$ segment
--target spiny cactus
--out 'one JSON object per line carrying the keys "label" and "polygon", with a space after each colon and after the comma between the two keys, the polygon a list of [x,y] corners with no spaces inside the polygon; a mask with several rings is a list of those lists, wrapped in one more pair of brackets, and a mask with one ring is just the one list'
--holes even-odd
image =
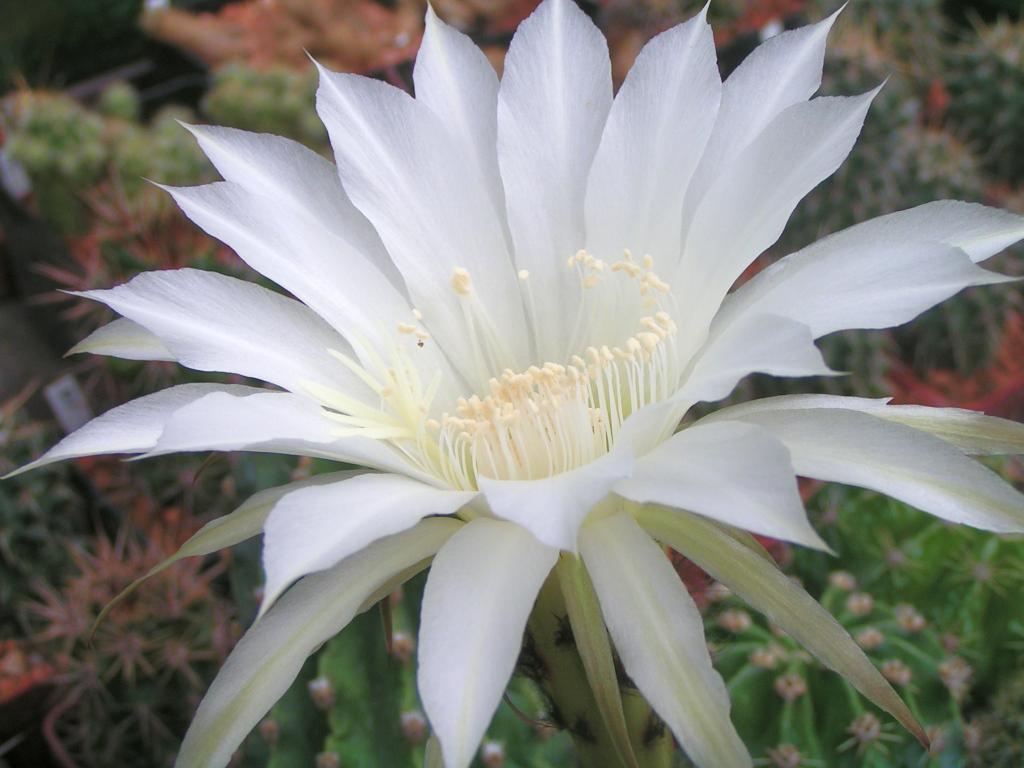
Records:
{"label": "spiny cactus", "polygon": [[974,738],[968,764],[972,768],[1012,768],[1024,764],[1024,669],[1006,680],[998,690],[988,708],[971,723]]}
{"label": "spiny cactus", "polygon": [[173,552],[190,530],[175,530],[167,517],[149,532],[147,544],[140,544],[126,526],[112,540],[98,535],[90,547],[69,545],[65,553],[77,571],[62,591],[39,584],[36,601],[26,606],[41,647],[61,672],[62,693],[48,719],[53,725],[47,734],[52,748],[84,768],[116,765],[135,768],[169,765],[200,697],[235,639],[227,603],[210,586],[223,569],[223,563],[184,562],[159,574],[114,608],[90,640],[90,630],[101,609],[123,588]]}
{"label": "spiny cactus", "polygon": [[[845,680],[825,669],[789,637],[726,598],[715,603],[706,615],[707,629],[715,654],[716,666],[725,676],[732,701],[734,722],[753,753],[764,755],[765,764],[776,766],[822,765],[839,766],[919,766],[923,751],[914,738],[874,711]],[[922,615],[908,606],[889,606],[868,593],[856,591],[853,575],[839,572],[830,580],[821,600],[851,634],[924,724],[933,726],[933,733],[944,738],[932,750],[948,762],[960,755],[958,732],[960,698],[952,690],[964,677]]]}
{"label": "spiny cactus", "polygon": [[214,123],[248,130],[271,133],[288,137],[314,147],[322,148],[326,146],[326,132],[314,109],[317,76],[311,65],[299,70],[282,67],[258,69],[242,63],[231,63],[217,70],[214,75],[212,85],[202,101],[202,111]]}
{"label": "spiny cactus", "polygon": [[946,62],[947,82],[950,98],[948,116],[953,129],[981,154],[988,171],[999,179],[1018,184],[1024,176],[1024,132],[1020,129],[1024,121],[1024,22],[1004,20],[979,29],[970,38],[951,50]]}
{"label": "spiny cactus", "polygon": [[[963,526],[951,526],[929,517],[904,504],[863,491],[829,489],[820,493],[808,506],[818,514],[818,529],[838,554],[843,569],[853,575],[859,587],[887,605],[912,604],[940,634],[947,652],[964,657],[973,669],[973,679],[982,689],[1004,676],[1013,663],[1014,625],[1021,622],[1019,595],[1024,583],[1024,541],[1004,538]],[[836,568],[835,558],[819,553],[797,551],[793,571],[815,587],[824,588],[830,571]]]}
{"label": "spiny cactus", "polygon": [[[60,542],[75,539],[84,533],[80,504],[69,482],[70,473],[67,466],[53,466],[39,472],[20,476],[0,483],[0,639],[17,633],[23,619],[15,599],[28,593],[32,584],[41,581],[60,584],[69,571],[69,565]],[[0,404],[0,476],[31,460],[55,438],[48,424],[30,420],[21,408],[34,390],[28,388],[20,394]]]}

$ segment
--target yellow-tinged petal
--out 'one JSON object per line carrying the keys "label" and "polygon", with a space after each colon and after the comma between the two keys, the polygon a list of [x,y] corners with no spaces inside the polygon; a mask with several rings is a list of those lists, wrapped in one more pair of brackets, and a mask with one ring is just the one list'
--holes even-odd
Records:
{"label": "yellow-tinged petal", "polygon": [[600,606],[590,578],[582,561],[572,554],[563,553],[556,566],[556,572],[565,602],[574,637],[595,701],[622,765],[639,768],[630,741],[610,643]]}
{"label": "yellow-tinged petal", "polygon": [[827,611],[772,563],[715,525],[696,516],[652,506],[635,509],[635,518],[652,536],[689,558],[788,633],[827,666],[841,674],[865,696],[892,715],[925,746],[928,742],[927,736],[906,705],[846,631]]}

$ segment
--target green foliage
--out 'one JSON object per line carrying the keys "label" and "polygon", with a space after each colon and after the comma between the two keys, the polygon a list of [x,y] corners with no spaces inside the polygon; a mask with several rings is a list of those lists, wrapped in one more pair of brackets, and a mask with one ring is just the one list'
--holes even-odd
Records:
{"label": "green foliage", "polygon": [[232,63],[214,72],[213,82],[202,103],[202,110],[212,123],[248,130],[275,134],[291,138],[315,148],[326,146],[326,132],[315,111],[316,73],[312,66],[301,72],[281,67],[259,69],[240,63]]}
{"label": "green foliage", "polygon": [[982,155],[987,170],[998,179],[1018,184],[1024,177],[1024,132],[1020,129],[1024,121],[1024,22],[1013,22],[1004,19],[990,26],[981,28],[962,44],[952,49],[947,60],[947,83],[950,95],[949,120],[954,130]]}

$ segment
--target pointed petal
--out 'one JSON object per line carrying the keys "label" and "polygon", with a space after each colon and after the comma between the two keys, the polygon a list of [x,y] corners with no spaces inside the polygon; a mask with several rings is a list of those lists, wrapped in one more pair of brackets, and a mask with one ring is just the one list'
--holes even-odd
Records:
{"label": "pointed petal", "polygon": [[399,475],[363,474],[333,483],[300,488],[286,494],[275,504],[266,521],[262,556],[266,579],[260,614],[264,613],[293,582],[305,575],[328,568],[379,539],[408,529],[428,515],[451,515],[477,494],[439,489]]}
{"label": "pointed petal", "polygon": [[835,373],[828,367],[814,343],[811,330],[801,322],[780,315],[749,312],[741,315],[712,334],[709,340],[697,354],[692,369],[675,399],[688,402],[719,400],[729,395],[739,381],[754,372],[793,377],[831,375]]}
{"label": "pointed petal", "polygon": [[65,356],[81,353],[99,354],[131,360],[154,361],[172,361],[176,359],[158,338],[144,327],[125,318],[119,318],[94,331],[68,351]]}
{"label": "pointed petal", "polygon": [[562,555],[556,566],[559,584],[563,595],[575,641],[592,693],[619,760],[628,768],[639,768],[632,746],[623,708],[622,699],[610,641],[594,587],[583,563],[577,556]]}
{"label": "pointed petal", "polygon": [[1024,455],[1024,424],[1007,419],[989,416],[965,409],[951,408],[935,408],[911,405],[887,406],[870,412],[871,414],[930,434],[954,445],[965,453],[975,455]]}
{"label": "pointed petal", "polygon": [[327,571],[304,580],[248,631],[229,656],[201,703],[185,737],[175,764],[177,768],[222,768],[245,737],[295,679],[306,657],[326,640],[343,629],[372,595],[393,576],[426,561],[461,525],[455,520],[437,518],[421,522],[416,528],[380,541]]}
{"label": "pointed petal", "polygon": [[602,613],[627,674],[633,679],[659,716],[666,722],[691,759],[702,768],[736,768],[752,766],[752,761],[729,718],[730,701],[724,683],[712,666],[705,641],[701,616],[663,551],[624,513],[589,523],[581,531],[581,553],[599,599]]}
{"label": "pointed petal", "polygon": [[855,485],[884,493],[946,520],[998,532],[1024,532],[1024,497],[990,470],[967,457],[957,448],[940,439],[902,424],[886,421],[868,413],[832,408],[776,408],[755,401],[736,408],[725,408],[701,421],[737,420],[760,425],[789,448],[796,473],[810,477]]}
{"label": "pointed petal", "polygon": [[[249,193],[239,185],[227,181],[197,187],[183,188],[165,187],[188,217],[210,234],[234,249],[246,263],[284,288],[309,307],[348,340],[365,365],[379,358],[389,359],[395,345],[404,342],[403,347],[419,369],[427,371],[443,370],[442,382],[449,385],[453,381],[447,361],[436,344],[417,346],[414,336],[399,334],[399,324],[415,322],[412,308],[404,296],[375,265],[320,222],[298,211],[284,207],[275,199]],[[445,393],[452,399],[461,393],[453,391]],[[367,344],[376,356],[366,354]]]}
{"label": "pointed petal", "polygon": [[187,384],[175,386],[134,400],[114,408],[95,418],[63,439],[38,459],[5,476],[10,477],[57,461],[99,454],[142,453],[154,447],[166,423],[175,412],[213,393],[223,393],[227,396],[259,393],[263,391],[256,388],[233,385],[201,384]]}
{"label": "pointed petal", "polygon": [[633,465],[632,451],[620,444],[616,449],[596,460],[570,471],[537,480],[498,480],[478,476],[478,484],[494,514],[523,526],[542,542],[558,549],[575,552],[577,548],[577,536],[580,525],[595,505],[608,495],[616,482],[630,475]]}
{"label": "pointed petal", "polygon": [[650,506],[637,511],[638,522],[654,537],[689,558],[788,633],[827,666],[844,677],[874,703],[891,714],[919,739],[926,742],[923,729],[897,694],[846,631],[833,617],[771,561],[720,530],[717,526],[694,516],[676,514]]}
{"label": "pointed petal", "polygon": [[925,241],[944,244],[964,250],[974,262],[982,262],[1024,238],[1024,216],[978,204],[959,201],[944,200],[929,203],[876,218],[854,226],[830,236],[804,250],[814,253],[855,247],[865,248],[892,245],[908,245]]}
{"label": "pointed petal", "polygon": [[155,445],[143,458],[177,452],[239,450],[325,458],[405,475],[435,485],[440,481],[410,465],[401,454],[378,440],[359,436],[337,438],[333,426],[317,403],[303,396],[280,392],[257,391],[246,396],[214,393],[177,410],[167,421]]}
{"label": "pointed petal", "polygon": [[347,351],[349,347],[341,337],[307,307],[294,300],[251,283],[216,273],[192,269],[145,272],[124,284],[108,290],[92,290],[78,294],[103,303],[154,333],[181,364],[198,370],[234,373],[257,378],[293,391],[302,391],[307,382],[335,388],[344,387],[346,392],[372,400],[372,395],[350,370],[330,355],[329,350]]}
{"label": "pointed petal", "polygon": [[932,242],[885,241],[881,237],[876,241],[836,235],[784,258],[747,282],[728,298],[713,323],[712,336],[722,332],[744,314],[772,313],[790,318],[808,326],[816,338],[837,330],[893,327],[909,321],[922,312],[967,287],[1005,282],[1013,279],[980,268],[959,248]]}
{"label": "pointed petal", "polygon": [[[491,373],[480,372],[466,326],[464,301],[485,326],[480,335],[500,341],[506,347],[491,364],[494,370],[521,369],[528,352],[526,325],[520,294],[508,287],[517,284],[503,229],[472,158],[463,152],[431,109],[393,86],[367,78],[322,70],[316,107],[328,128],[343,184],[356,205],[374,224],[407,285],[413,303],[421,311],[432,334],[456,366],[476,388],[484,388]],[[473,288],[464,296],[451,283],[456,268],[468,270]]]}
{"label": "pointed petal", "polygon": [[504,196],[497,160],[497,117],[498,77],[488,59],[471,39],[439,18],[428,3],[423,39],[416,60],[413,75],[416,100],[426,104],[446,124],[452,136],[460,145],[470,150],[479,175],[486,187],[494,209],[502,219],[505,215]]}
{"label": "pointed petal", "polygon": [[791,106],[808,100],[820,87],[824,60],[826,39],[838,12],[821,22],[779,34],[760,45],[734,70],[724,84],[716,122],[687,195],[684,222],[688,223],[701,200],[713,183],[738,156],[778,115]]}
{"label": "pointed petal", "polygon": [[779,237],[796,205],[806,194],[835,171],[853,147],[877,89],[859,97],[824,97],[791,106],[775,118],[716,179],[697,207],[686,237],[686,249],[672,283],[681,306],[695,305],[701,322],[709,321],[726,292],[744,269]]}
{"label": "pointed petal", "polygon": [[419,642],[418,689],[432,727],[441,744],[446,768],[467,768],[503,694],[519,654],[526,621],[541,586],[557,560],[557,551],[541,544],[524,529],[512,523],[479,517],[460,529],[438,553],[430,570],[422,602]]}
{"label": "pointed petal", "polygon": [[508,50],[499,92],[498,117],[498,153],[517,268],[529,271],[530,312],[540,360],[564,360],[572,353],[572,335],[581,295],[577,272],[566,268],[566,259],[585,246],[584,205],[587,177],[612,100],[610,64],[606,40],[588,17],[571,0],[546,0],[519,27]]}
{"label": "pointed petal", "polygon": [[283,137],[216,126],[188,125],[188,129],[195,135],[203,151],[225,179],[252,193],[270,198],[280,206],[313,219],[373,263],[400,289],[402,282],[373,226],[354,206],[343,189],[334,164],[297,142]]}
{"label": "pointed petal", "polygon": [[754,532],[824,550],[828,549],[809,523],[799,495],[793,467],[787,449],[766,431],[748,424],[721,421],[708,424],[698,423],[681,431],[638,460],[631,477],[615,485],[616,494],[637,502],[654,502],[706,516]]}
{"label": "pointed petal", "polygon": [[675,265],[682,246],[682,201],[713,125],[722,91],[711,29],[702,10],[696,17],[659,35],[644,46],[614,100],[587,182],[586,209],[587,250],[603,259],[618,260],[626,247],[638,255],[651,254],[660,272]]}

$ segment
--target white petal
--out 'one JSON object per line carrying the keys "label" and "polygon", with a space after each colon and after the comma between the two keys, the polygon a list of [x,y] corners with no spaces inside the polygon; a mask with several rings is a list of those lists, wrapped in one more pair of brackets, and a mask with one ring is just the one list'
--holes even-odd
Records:
{"label": "white petal", "polygon": [[[478,388],[485,388],[488,377],[507,366],[519,371],[527,356],[528,340],[521,298],[510,286],[518,285],[501,225],[474,162],[453,140],[441,119],[426,106],[395,87],[365,77],[322,71],[316,105],[329,131],[342,181],[351,198],[376,227],[408,287],[412,301],[423,314],[433,336],[467,379]],[[483,335],[499,340],[506,348],[490,363],[494,370],[485,372],[476,364],[462,304],[468,301],[479,316],[486,318]],[[452,279],[455,268],[467,269],[472,282],[471,294],[463,298],[454,290]]]}
{"label": "white petal", "polygon": [[[380,357],[388,359],[394,346],[404,340],[409,356],[425,371],[443,370],[442,383],[451,385],[452,379],[446,360],[435,343],[418,348],[412,336],[399,334],[399,323],[415,323],[411,307],[406,299],[374,264],[316,220],[302,213],[283,207],[275,199],[254,195],[230,181],[189,188],[166,188],[189,218],[213,236],[230,246],[252,267],[280,285],[312,309],[348,340],[365,365],[372,360],[364,351],[367,345]],[[452,399],[461,392],[446,392]]]}
{"label": "white petal", "polygon": [[449,515],[471,500],[476,494],[438,489],[399,475],[365,474],[335,482],[303,488],[287,493],[275,504],[266,521],[262,556],[266,579],[261,614],[266,611],[290,584],[301,576],[328,568],[380,538],[406,530],[428,515]]}
{"label": "white petal", "polygon": [[564,360],[574,351],[571,340],[582,295],[576,271],[566,268],[566,259],[585,246],[584,203],[587,177],[612,100],[610,65],[606,41],[591,21],[571,0],[546,0],[519,26],[508,50],[499,92],[498,117],[498,153],[517,268],[528,270],[529,306],[540,360]]}
{"label": "white petal", "polygon": [[543,479],[531,480],[496,480],[482,476],[478,477],[478,484],[494,514],[522,525],[541,541],[554,548],[576,552],[579,527],[588,514],[610,491],[613,485],[630,474],[633,464],[633,454],[626,445],[620,444],[616,449],[594,461],[572,470]]}
{"label": "white petal", "polygon": [[416,60],[413,75],[416,100],[425,104],[444,121],[454,139],[462,146],[470,149],[480,177],[484,181],[495,211],[504,216],[504,196],[497,160],[497,115],[498,77],[488,59],[470,38],[440,19],[428,3],[423,39]]}
{"label": "white petal", "polygon": [[701,616],[664,552],[626,515],[620,514],[587,524],[581,531],[581,552],[598,596],[605,621],[626,671],[661,718],[666,722],[691,759],[702,768],[727,768],[751,766],[752,762],[729,717],[730,702],[725,685],[712,666],[705,641]]}
{"label": "white petal", "polygon": [[638,522],[653,536],[689,558],[788,633],[826,665],[843,676],[868,698],[891,713],[919,739],[925,740],[924,731],[904,703],[842,625],[774,563],[743,541],[707,522],[688,515],[673,515],[654,508],[641,508],[637,514]]}
{"label": "white petal", "polygon": [[791,106],[774,119],[715,180],[697,207],[686,238],[686,249],[675,277],[670,281],[682,306],[694,306],[700,324],[716,310],[722,297],[744,269],[779,237],[797,203],[818,184],[834,172],[849,153],[859,133],[876,90],[857,97],[824,97]]}
{"label": "white petal", "polygon": [[937,437],[971,455],[1011,455],[1024,453],[1024,424],[1006,419],[987,416],[981,413],[959,408],[941,408],[913,405],[888,405],[889,398],[875,399],[811,394],[760,399],[729,408],[728,414],[744,414],[770,410],[826,408],[854,410],[867,413],[875,417],[907,426]]}
{"label": "white petal", "polygon": [[441,744],[446,768],[466,768],[474,757],[478,745],[498,705],[518,658],[526,622],[539,590],[558,557],[557,550],[546,547],[524,529],[512,523],[479,517],[458,531],[437,554],[430,571],[423,598],[419,642],[418,689],[432,727]]}
{"label": "white petal", "polygon": [[289,393],[261,391],[244,397],[221,394],[210,395],[177,410],[168,420],[155,445],[146,457],[178,452],[217,450],[222,451],[241,450],[325,458],[398,473],[434,484],[440,481],[411,466],[401,454],[379,441],[361,436],[338,437],[332,423],[317,403],[303,396]]}
{"label": "white petal", "polygon": [[718,400],[727,396],[741,379],[754,372],[793,377],[829,375],[834,373],[828,367],[814,343],[811,330],[803,323],[775,314],[761,314],[750,312],[741,314],[732,322],[712,334],[709,340],[697,354],[691,370],[676,398],[687,403]]}
{"label": "white petal", "polygon": [[63,439],[37,460],[11,473],[7,477],[58,461],[97,454],[139,453],[153,449],[168,419],[178,410],[212,393],[225,393],[225,396],[251,394],[263,391],[252,387],[210,384],[186,384],[172,387],[134,400],[114,408],[95,418]]}
{"label": "white petal", "polygon": [[616,485],[615,492],[636,502],[653,502],[696,513],[757,533],[821,549],[828,548],[809,524],[798,490],[794,470],[788,450],[765,430],[750,424],[723,421],[706,424],[698,423],[681,431],[638,460],[632,476]]}
{"label": "white petal", "polygon": [[119,318],[94,331],[68,351],[65,356],[81,353],[88,353],[111,356],[131,360],[156,361],[174,361],[174,357],[159,338],[142,326],[125,318]]}
{"label": "white petal", "polygon": [[586,201],[586,224],[587,250],[601,258],[618,260],[626,247],[638,255],[651,254],[657,268],[674,267],[681,249],[683,197],[714,123],[722,90],[711,29],[704,10],[698,16],[653,38],[641,51],[614,100],[588,179]]}
{"label": "white petal", "polygon": [[144,272],[127,283],[108,290],[92,290],[78,294],[101,302],[155,334],[181,364],[198,370],[234,373],[260,379],[294,391],[303,391],[307,383],[342,389],[355,397],[373,398],[366,388],[347,367],[331,356],[329,350],[349,350],[343,339],[309,308],[294,300],[251,283],[216,273],[192,269]]}
{"label": "white petal", "polygon": [[713,324],[712,337],[745,313],[771,313],[791,318],[809,327],[816,338],[837,330],[893,327],[909,321],[925,310],[969,286],[1004,282],[1012,279],[981,269],[959,248],[932,242],[909,242],[881,237],[866,239],[852,236],[854,226],[846,237],[834,236],[782,259],[740,287],[726,301]]}
{"label": "white petal", "polygon": [[761,132],[785,109],[808,99],[817,91],[821,83],[826,39],[838,12],[821,22],[777,35],[756,48],[730,75],[723,86],[721,104],[712,135],[706,147],[686,198],[686,215],[683,220],[688,223],[702,198],[716,179]]}
{"label": "white petal", "polygon": [[250,629],[233,650],[202,701],[184,739],[175,764],[179,768],[222,768],[249,732],[293,682],[306,658],[325,641],[343,629],[373,595],[394,576],[407,571],[431,556],[461,525],[456,521],[438,518],[424,521],[412,530],[382,540],[327,571],[304,580],[279,601],[273,609]]}
{"label": "white petal", "polygon": [[317,221],[378,267],[400,288],[401,280],[373,226],[353,205],[341,185],[336,168],[332,163],[296,141],[274,135],[250,132],[225,127],[188,125],[188,129],[195,135],[203,151],[225,179],[240,186],[249,192],[273,199],[280,207],[304,214]]}
{"label": "white petal", "polygon": [[711,420],[740,420],[764,427],[789,448],[797,474],[855,485],[879,491],[944,519],[998,532],[1024,532],[1024,497],[987,468],[963,455],[960,450],[938,438],[900,424],[887,421],[868,413],[824,407],[807,409],[759,407],[753,403],[733,409],[727,408],[712,414]]}
{"label": "white petal", "polygon": [[862,248],[891,245],[907,245],[924,241],[941,243],[962,249],[976,262],[982,262],[1024,238],[1024,216],[974,203],[945,200],[932,202],[910,209],[875,218],[834,234],[805,249],[814,253],[853,246]]}

